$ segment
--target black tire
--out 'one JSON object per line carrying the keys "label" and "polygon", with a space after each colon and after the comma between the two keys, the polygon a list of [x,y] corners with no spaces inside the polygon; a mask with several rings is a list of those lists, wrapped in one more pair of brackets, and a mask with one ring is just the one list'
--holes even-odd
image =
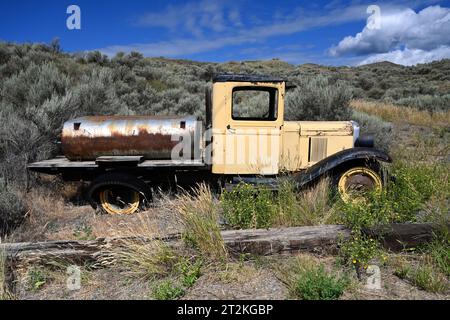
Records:
{"label": "black tire", "polygon": [[[94,179],[91,183],[87,193],[87,197],[93,208],[102,213],[113,214],[121,214],[120,210],[113,210],[104,204],[109,201],[105,197],[106,192],[110,193],[113,192],[121,192],[124,194],[130,194],[134,201],[138,201],[137,207],[134,203],[133,206],[134,209],[129,208],[131,212],[123,212],[129,214],[147,208],[152,199],[152,193],[150,187],[143,181],[131,175],[120,173],[106,173]],[[135,198],[138,194],[138,199]]]}

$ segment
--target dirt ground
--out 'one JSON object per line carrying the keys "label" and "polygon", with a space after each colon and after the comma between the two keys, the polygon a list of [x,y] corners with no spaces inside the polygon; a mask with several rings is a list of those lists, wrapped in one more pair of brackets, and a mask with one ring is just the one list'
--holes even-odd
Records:
{"label": "dirt ground", "polygon": [[[250,300],[281,300],[294,298],[289,294],[289,288],[283,281],[273,264],[274,259],[281,265],[289,263],[289,259],[295,259],[295,257],[270,257],[270,263],[250,261],[242,262],[230,262],[225,268],[207,267],[202,270],[201,275],[193,287],[189,288],[181,299],[194,300],[214,300],[219,299],[237,300],[241,299]],[[37,289],[31,288],[28,283],[29,275],[25,273],[17,279],[16,299],[48,300],[73,299],[121,300],[126,299],[140,299],[149,300],[153,299],[152,294],[153,282],[128,276],[119,270],[112,268],[91,270],[81,267],[81,288],[77,290],[69,290],[67,286],[68,276],[64,270],[45,270],[46,279],[44,284]],[[394,270],[390,267],[382,266],[381,271],[381,289],[371,289],[367,287],[365,277],[359,281],[353,276],[352,284],[339,299],[343,300],[450,300],[450,294],[440,294],[427,292],[416,287],[407,281],[401,279],[394,275]],[[335,257],[320,257],[320,262],[332,266]]]}
{"label": "dirt ground", "polygon": [[[296,257],[281,256],[264,258],[256,261],[232,262],[225,267],[207,267],[202,269],[201,275],[193,287],[188,290],[181,299],[290,299],[289,290],[286,284],[280,278],[273,266],[275,261],[280,267]],[[153,282],[127,276],[119,270],[113,268],[105,269],[91,269],[81,267],[81,289],[73,291],[68,289],[66,284],[68,277],[64,269],[45,269],[46,279],[44,284],[37,290],[29,287],[26,272],[18,275],[17,299],[152,299]],[[93,239],[99,237],[118,236],[120,228],[134,230],[141,228],[148,230],[155,230],[158,234],[165,233],[173,233],[181,230],[181,226],[170,212],[157,208],[132,216],[123,217],[119,216],[97,215],[90,206],[82,206],[66,205],[64,218],[49,222],[39,236],[40,240],[75,239]],[[412,299],[429,300],[441,299],[450,300],[450,295],[429,293],[394,275],[394,270],[388,266],[381,266],[381,273],[382,286],[380,290],[368,289],[365,284],[366,278],[358,282],[355,277],[353,286],[345,292],[341,299],[349,300],[396,299],[408,300]],[[326,265],[333,265],[336,257],[314,257]]]}

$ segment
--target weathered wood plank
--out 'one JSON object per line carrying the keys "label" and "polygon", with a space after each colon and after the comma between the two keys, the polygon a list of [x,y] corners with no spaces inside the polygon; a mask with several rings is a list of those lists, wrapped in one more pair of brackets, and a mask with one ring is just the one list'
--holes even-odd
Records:
{"label": "weathered wood plank", "polygon": [[[384,246],[385,247],[395,251],[413,247],[432,241],[434,233],[438,231],[438,227],[428,223],[404,223],[400,224],[391,224],[371,229],[362,230],[365,234],[379,237]],[[450,229],[450,222],[446,226],[448,231]]]}
{"label": "weathered wood plank", "polygon": [[[51,168],[55,169],[62,168],[97,168],[99,167],[96,161],[72,161],[60,156],[52,159],[31,163],[26,166],[31,169],[42,168]],[[138,167],[153,167],[157,168],[162,167],[193,167],[204,168],[208,166],[200,159],[196,159],[176,160],[167,159],[169,160],[144,160],[138,163]]]}
{"label": "weathered wood plank", "polygon": [[[321,252],[336,248],[340,239],[347,239],[351,232],[342,225],[322,225],[317,226],[265,229],[229,230],[221,232],[226,247],[233,254],[253,254],[257,255],[294,254],[301,252]],[[124,245],[124,240],[148,241],[159,240],[174,244],[181,238],[180,234],[172,234],[161,237],[153,238],[136,237],[120,238],[101,238],[89,241],[63,240],[32,243],[28,242],[22,243],[6,243],[0,244],[0,251],[6,252],[9,257],[19,260],[41,261],[56,258],[60,260],[65,259],[72,261],[94,261],[103,251],[115,246]],[[433,237],[436,227],[430,224],[395,224],[363,231],[367,234],[379,237],[387,248],[397,250],[429,242]]]}
{"label": "weathered wood plank", "polygon": [[337,225],[323,225],[321,226],[312,226],[283,228],[263,230],[245,230],[223,231],[222,236],[227,247],[231,252],[238,253],[245,253],[261,255],[265,255],[289,253],[293,254],[304,251],[321,251],[330,248],[338,242],[339,237],[347,238],[351,232],[343,226]]}

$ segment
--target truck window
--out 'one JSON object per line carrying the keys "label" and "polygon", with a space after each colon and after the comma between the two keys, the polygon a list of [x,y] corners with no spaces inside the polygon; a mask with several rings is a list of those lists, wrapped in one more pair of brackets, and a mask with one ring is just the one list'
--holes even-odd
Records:
{"label": "truck window", "polygon": [[237,120],[259,120],[272,121],[277,119],[277,89],[269,87],[237,87],[233,89],[232,100],[232,119]]}

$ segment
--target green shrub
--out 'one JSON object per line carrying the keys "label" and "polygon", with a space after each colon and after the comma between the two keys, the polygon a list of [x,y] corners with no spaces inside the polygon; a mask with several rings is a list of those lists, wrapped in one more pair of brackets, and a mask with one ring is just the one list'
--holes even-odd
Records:
{"label": "green shrub", "polygon": [[382,98],[384,94],[384,90],[381,90],[383,89],[377,87],[373,87],[367,92],[367,96],[372,99],[378,100],[378,99]]}
{"label": "green shrub", "polygon": [[444,177],[448,176],[448,170],[445,166],[441,166],[436,164],[432,165],[428,165],[423,163],[417,164],[397,163],[393,171],[396,180],[391,185],[387,192],[392,206],[392,210],[397,214],[397,222],[416,221],[417,217],[417,211],[423,208],[424,204],[432,197],[446,197],[450,194],[449,181]]}
{"label": "green shrub", "polygon": [[392,124],[388,122],[383,121],[381,118],[361,112],[354,110],[353,109],[351,119],[355,121],[360,125],[361,131],[361,135],[370,135],[374,137],[375,147],[382,150],[389,151],[392,141]]}
{"label": "green shrub", "polygon": [[364,200],[348,202],[338,204],[341,214],[338,221],[353,230],[358,230],[361,228],[371,227],[377,225],[382,225],[395,221],[395,213],[393,210],[391,201],[387,192],[383,191],[384,192],[374,192],[366,193]]}
{"label": "green shrub", "polygon": [[181,297],[185,294],[185,290],[182,288],[176,285],[173,281],[169,280],[163,280],[153,288],[153,297],[157,300],[173,300]]}
{"label": "green shrub", "polygon": [[[449,192],[448,179],[445,178],[447,169],[439,165],[411,164],[399,162],[394,167],[392,172],[395,177],[395,181],[388,184],[387,188],[380,192],[373,192],[366,194],[365,200],[345,203],[340,202],[337,206],[337,212],[341,212],[337,219],[337,223],[343,223],[352,230],[351,238],[340,243],[340,254],[345,263],[353,265],[359,272],[362,267],[367,266],[370,260],[377,257],[380,253],[378,241],[362,234],[361,229],[392,223],[411,222],[417,221],[420,211],[425,208],[429,200],[433,197],[448,197]],[[437,265],[446,273],[448,272],[449,259],[448,254],[448,241],[446,237],[442,237],[434,242],[434,248],[431,244],[426,250],[432,253]],[[440,224],[448,222],[448,215],[445,222],[440,221],[443,218],[439,216],[439,221],[431,221]]]}
{"label": "green shrub", "polygon": [[224,216],[229,224],[233,227],[242,229],[251,228],[266,228],[270,227],[273,217],[276,213],[276,205],[273,201],[273,196],[271,191],[264,187],[259,187],[257,188],[251,185],[243,183],[241,183],[232,190],[223,192],[221,198],[221,204]]}
{"label": "green shrub", "polygon": [[0,192],[0,236],[6,234],[11,231],[20,224],[23,220],[25,216],[26,212],[26,208],[24,203],[21,197],[12,189],[8,187],[1,187]]}
{"label": "green shrub", "polygon": [[305,300],[329,300],[338,299],[343,293],[348,286],[349,280],[343,277],[338,277],[327,272],[325,270],[323,265],[310,265],[300,269],[296,280],[291,290],[291,294],[296,297]]}
{"label": "green shrub", "polygon": [[353,231],[352,236],[348,239],[340,241],[340,255],[344,263],[355,267],[358,272],[361,272],[361,268],[367,268],[371,260],[379,256],[381,252],[378,240],[364,235],[358,231]]}
{"label": "green shrub", "polygon": [[323,76],[319,76],[311,78],[302,78],[298,79],[298,87],[291,92],[287,91],[285,105],[285,120],[346,120],[350,119],[351,113],[349,104],[352,97],[350,88],[340,80],[333,83],[327,78]]}
{"label": "green shrub", "polygon": [[426,95],[418,95],[411,97],[401,98],[394,102],[395,104],[418,108],[420,110],[426,110],[431,112],[448,111],[450,104],[450,94],[440,95],[430,95],[424,94]]}
{"label": "green shrub", "polygon": [[431,242],[426,245],[422,248],[422,252],[424,252],[429,254],[433,262],[439,269],[442,273],[448,277],[450,277],[450,242],[447,234],[445,237],[437,237]]}
{"label": "green shrub", "polygon": [[406,279],[410,273],[411,272],[411,268],[410,265],[404,262],[401,263],[395,266],[394,275],[400,278],[401,279]]}
{"label": "green shrub", "polygon": [[179,263],[177,265],[178,272],[181,274],[181,281],[184,287],[189,288],[193,286],[200,276],[201,274],[202,260],[200,259],[195,259],[193,262],[189,259],[185,258],[181,258]]}
{"label": "green shrub", "polygon": [[449,194],[449,185],[448,181],[443,180],[445,168],[435,165],[417,164],[397,163],[393,168],[392,173],[395,177],[395,181],[388,184],[387,188],[380,192],[374,192],[366,194],[366,200],[346,203],[340,203],[339,208],[341,213],[340,222],[355,230],[365,227],[371,227],[388,223],[415,222],[418,216],[418,211],[424,207],[428,200],[432,197],[444,196]]}
{"label": "green shrub", "polygon": [[35,291],[42,289],[45,284],[49,281],[49,277],[46,271],[42,269],[38,268],[31,268],[27,273],[27,286],[28,290]]}

